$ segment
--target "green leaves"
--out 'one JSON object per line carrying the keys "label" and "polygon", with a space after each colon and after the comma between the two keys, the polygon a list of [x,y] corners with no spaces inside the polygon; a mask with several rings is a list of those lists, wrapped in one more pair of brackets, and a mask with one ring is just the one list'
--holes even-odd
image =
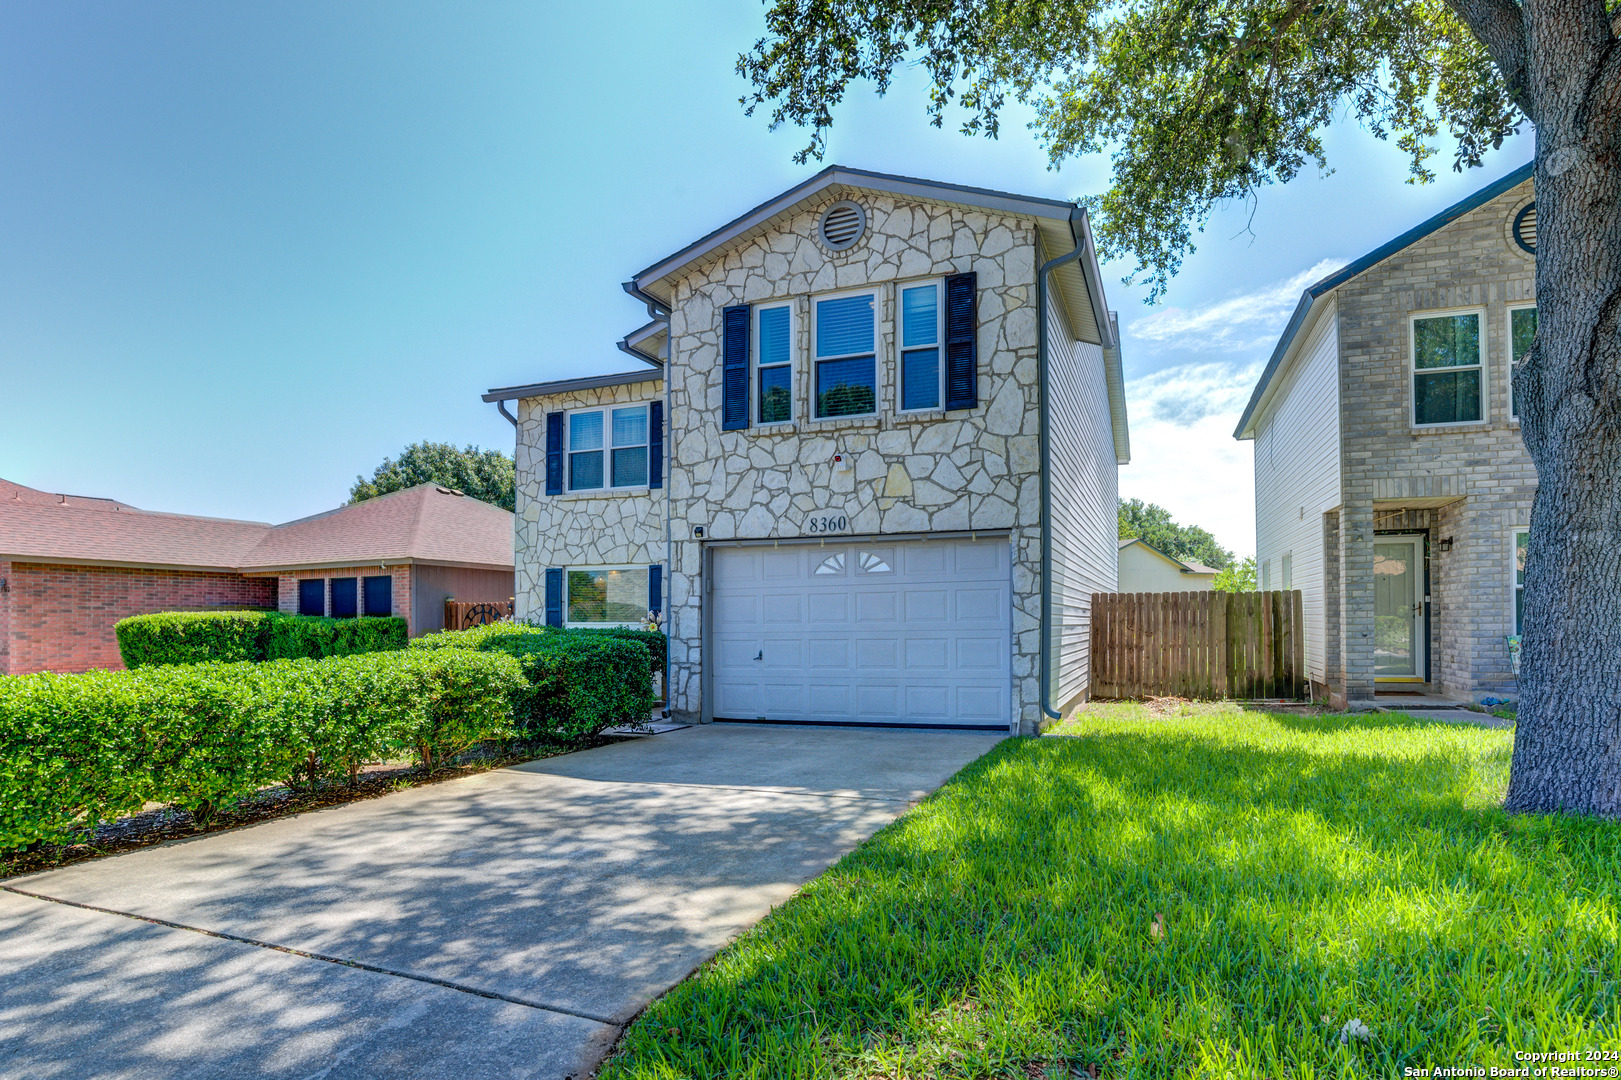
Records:
{"label": "green leaves", "polygon": [[460,491],[473,498],[512,511],[515,507],[515,469],[513,460],[498,450],[483,450],[471,445],[459,449],[452,444],[423,442],[407,446],[397,459],[385,458],[369,480],[358,475],[351,491],[351,504],[424,483],[433,483]]}
{"label": "green leaves", "polygon": [[1137,0],[1122,5],[1090,0],[998,0],[975,4],[904,0],[773,0],[766,16],[767,33],[736,64],[754,89],[741,100],[747,113],[769,106],[773,130],[786,122],[809,129],[811,138],[795,159],[821,158],[835,109],[854,80],[870,80],[882,95],[900,64],[917,64],[930,75],[926,114],[937,127],[954,100],[965,113],[962,132],[997,137],[1000,111],[1010,98],[1035,107],[1034,130],[1055,165],[1072,156],[1107,151],[1114,162],[1110,190],[1088,201],[1102,257],[1134,259],[1153,299],[1159,296],[1215,208],[1227,202],[1252,198],[1266,185],[1288,181],[1306,168],[1329,169],[1319,132],[1342,114],[1354,117],[1381,138],[1393,137],[1408,156],[1413,180],[1428,180],[1433,141],[1444,124],[1457,143],[1456,167],[1477,163],[1524,118],[1484,47],[1441,0]]}
{"label": "green leaves", "polygon": [[404,618],[371,616],[343,619],[293,615],[275,611],[164,612],[128,617],[114,626],[124,662],[129,669],[157,665],[324,657],[403,649],[409,636]]}

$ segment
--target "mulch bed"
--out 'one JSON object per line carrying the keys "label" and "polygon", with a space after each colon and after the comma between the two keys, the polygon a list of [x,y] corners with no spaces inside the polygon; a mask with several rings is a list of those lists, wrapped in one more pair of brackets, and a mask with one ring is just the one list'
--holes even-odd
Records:
{"label": "mulch bed", "polygon": [[205,826],[198,827],[188,811],[165,805],[153,805],[139,813],[89,829],[81,841],[63,845],[42,844],[0,858],[0,879],[57,868],[84,860],[118,854],[159,843],[242,827],[293,814],[374,798],[411,787],[451,780],[498,768],[602,745],[615,740],[601,738],[577,744],[509,744],[504,746],[475,748],[459,756],[452,764],[425,775],[417,765],[403,762],[380,763],[364,767],[353,786],[341,783],[312,790],[298,790],[282,785],[271,785],[220,810]]}

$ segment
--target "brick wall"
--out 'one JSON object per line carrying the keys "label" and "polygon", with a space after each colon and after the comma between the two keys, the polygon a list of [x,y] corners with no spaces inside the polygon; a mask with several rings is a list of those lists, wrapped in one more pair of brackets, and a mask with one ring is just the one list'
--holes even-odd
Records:
{"label": "brick wall", "polygon": [[[1376,530],[1430,531],[1432,686],[1445,693],[1475,697],[1516,693],[1504,636],[1512,632],[1513,594],[1511,564],[1513,530],[1527,525],[1537,477],[1510,409],[1509,308],[1534,301],[1534,260],[1514,245],[1509,232],[1515,214],[1533,198],[1529,180],[1358,276],[1337,291],[1339,307],[1343,505],[1338,536],[1343,611],[1340,630],[1345,691],[1353,699],[1373,696],[1373,548]],[[1413,425],[1410,321],[1414,314],[1458,310],[1483,311],[1485,343],[1483,418],[1479,423],[1424,427]],[[1430,509],[1403,508],[1402,502],[1430,504]],[[1452,540],[1450,551],[1439,550],[1443,539]]]}
{"label": "brick wall", "polygon": [[[388,574],[391,578],[391,614],[408,620],[408,633],[415,637],[418,632],[417,620],[413,615],[411,599],[412,569],[410,564],[390,565],[384,570],[376,564],[365,566],[290,571],[278,576],[278,606],[281,611],[297,614],[299,610],[299,582],[306,579],[357,578],[357,606],[364,615],[364,578]],[[325,589],[325,614],[331,615],[330,586]]]}
{"label": "brick wall", "polygon": [[18,674],[37,671],[76,672],[97,668],[118,669],[123,667],[113,627],[121,618],[158,611],[235,607],[274,607],[277,599],[276,581],[268,578],[249,578],[233,573],[18,563],[0,564],[0,576],[8,580],[9,591],[0,601],[0,672]]}

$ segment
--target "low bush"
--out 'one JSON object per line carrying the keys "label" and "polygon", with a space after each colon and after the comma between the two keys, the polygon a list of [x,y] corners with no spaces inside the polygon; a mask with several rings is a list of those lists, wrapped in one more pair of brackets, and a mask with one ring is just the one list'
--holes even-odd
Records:
{"label": "low bush", "polygon": [[116,623],[115,630],[124,664],[130,668],[210,662],[259,661],[269,659],[318,658],[403,649],[407,643],[407,621],[396,617],[368,617],[340,619],[294,615],[276,611],[238,610],[220,611],[164,612],[129,617]]}
{"label": "low bush", "polygon": [[354,774],[361,764],[410,752],[428,769],[478,742],[511,735],[513,702],[525,700],[530,689],[519,662],[500,653],[452,652],[389,652],[316,660],[187,664],[75,675],[38,674],[0,677],[0,851],[43,841],[66,841],[80,828],[134,813],[150,801],[181,806],[204,823],[221,804],[277,782],[303,782]]}
{"label": "low bush", "polygon": [[561,629],[516,622],[500,622],[465,630],[428,635],[411,642],[412,649],[497,651],[518,659],[530,686],[514,704],[515,721],[524,735],[572,741],[593,736],[605,728],[621,724],[646,722],[653,705],[652,679],[663,667],[665,638],[661,632],[613,628],[600,630]]}

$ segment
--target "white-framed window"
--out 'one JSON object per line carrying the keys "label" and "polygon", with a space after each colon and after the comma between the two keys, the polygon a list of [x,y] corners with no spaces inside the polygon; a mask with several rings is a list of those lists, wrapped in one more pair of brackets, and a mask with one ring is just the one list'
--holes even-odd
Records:
{"label": "white-framed window", "polygon": [[567,419],[567,486],[570,491],[644,487],[648,484],[649,425],[648,405],[640,404],[569,412]]}
{"label": "white-framed window", "polygon": [[1523,599],[1526,565],[1529,549],[1529,530],[1514,530],[1511,556],[1512,562],[1511,572],[1513,588],[1513,597],[1512,622],[1514,635],[1520,635],[1523,623]]}
{"label": "white-framed window", "polygon": [[762,424],[789,422],[793,419],[792,336],[793,325],[792,302],[759,305],[755,310],[753,354],[755,358],[757,395],[756,422]]}
{"label": "white-framed window", "polygon": [[813,298],[813,415],[818,418],[867,415],[876,413],[876,389],[877,293],[874,289]]}
{"label": "white-framed window", "polygon": [[1483,418],[1482,378],[1484,354],[1484,313],[1479,309],[1418,314],[1411,316],[1412,400],[1412,422],[1415,427],[1480,422]]}
{"label": "white-framed window", "polygon": [[1281,590],[1286,591],[1292,590],[1292,552],[1281,555]]}
{"label": "white-framed window", "polygon": [[943,281],[937,280],[899,286],[899,412],[934,410],[942,409],[945,378],[943,340],[945,306],[942,301]]}
{"label": "white-framed window", "polygon": [[1513,367],[1529,350],[1537,330],[1537,309],[1535,304],[1510,306],[1508,310],[1508,333],[1510,360],[1508,371],[1510,411],[1511,418],[1518,420],[1519,413],[1513,387]]}
{"label": "white-framed window", "polygon": [[1271,591],[1271,560],[1267,559],[1262,562],[1261,569],[1261,582],[1260,587],[1261,591]]}
{"label": "white-framed window", "polygon": [[639,626],[648,614],[650,598],[649,585],[649,568],[645,566],[623,566],[619,567],[576,567],[565,570],[564,624],[569,627]]}

